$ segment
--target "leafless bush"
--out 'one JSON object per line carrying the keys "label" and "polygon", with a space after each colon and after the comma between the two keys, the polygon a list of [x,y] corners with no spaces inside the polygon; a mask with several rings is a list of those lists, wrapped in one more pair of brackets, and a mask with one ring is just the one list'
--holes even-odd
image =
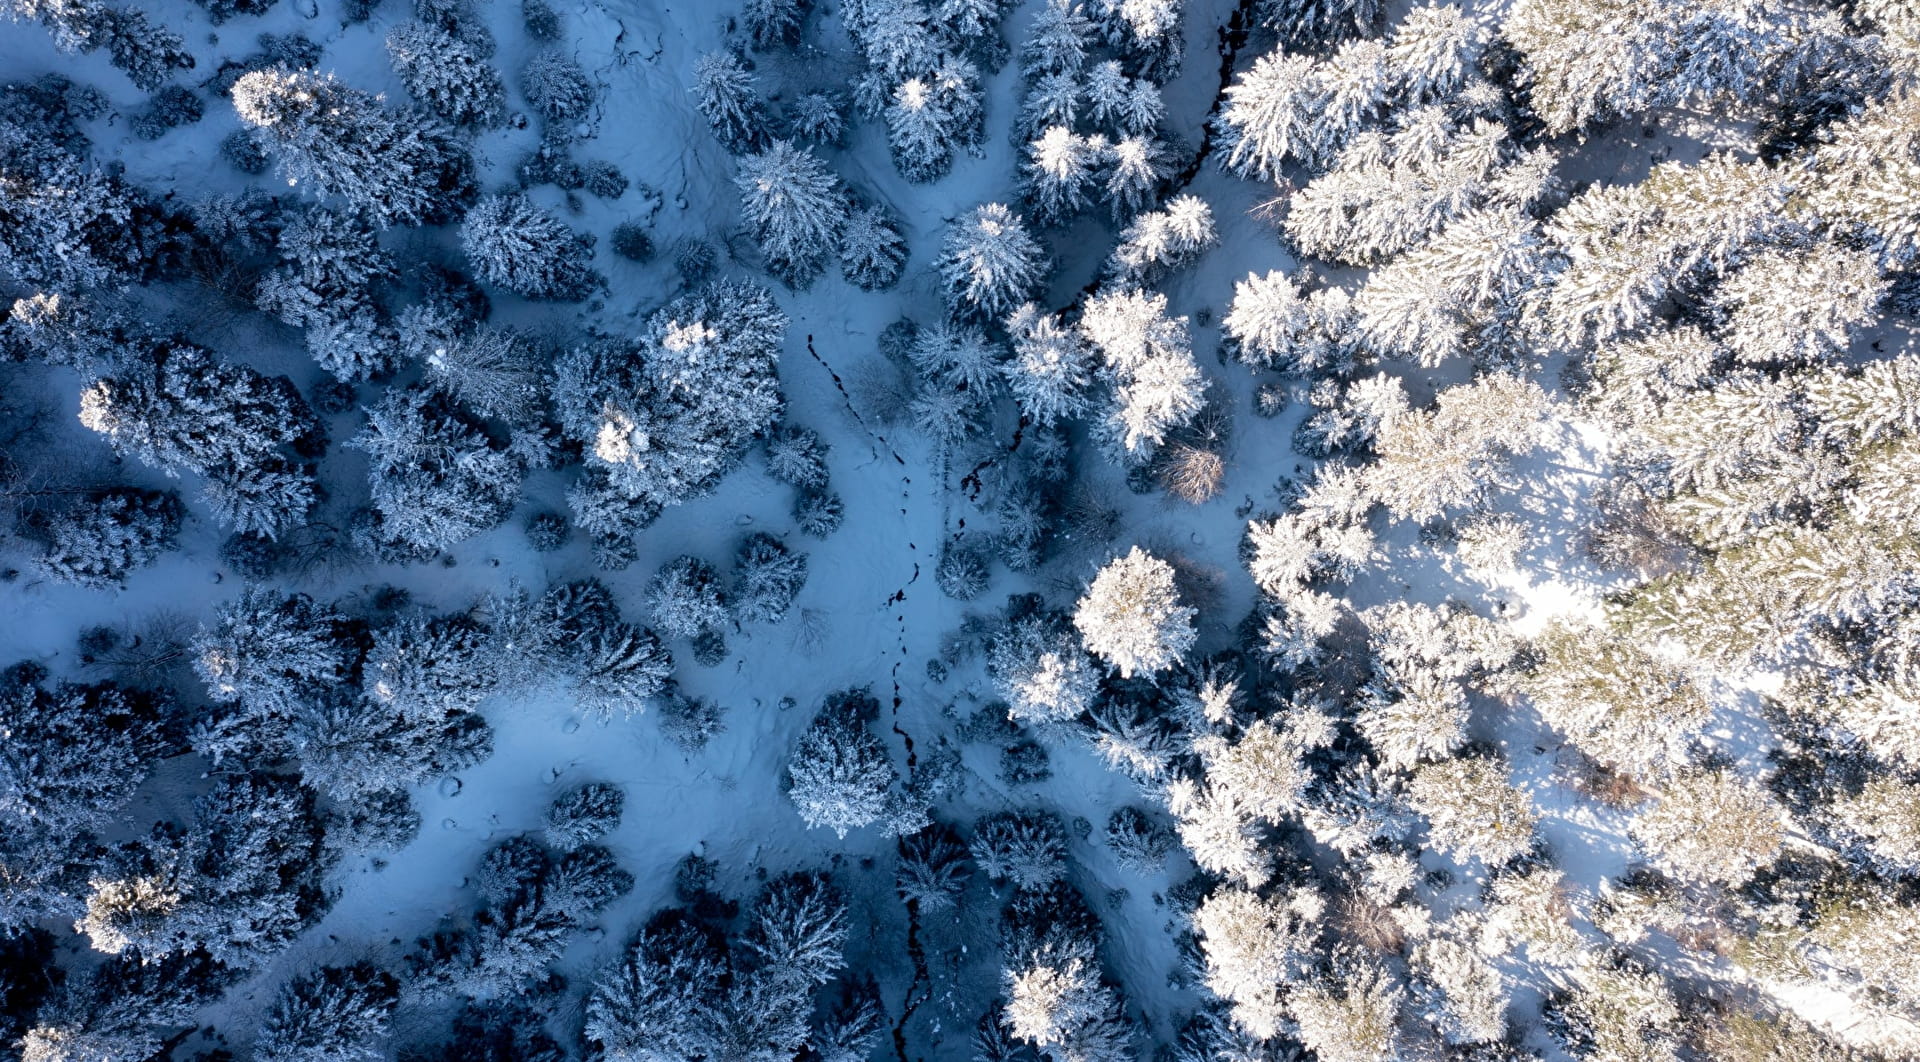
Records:
{"label": "leafless bush", "polygon": [[1405,942],[1405,931],[1393,915],[1391,909],[1358,892],[1345,895],[1335,904],[1335,920],[1341,937],[1383,955],[1399,953]]}
{"label": "leafless bush", "polygon": [[92,665],[108,672],[119,681],[135,686],[161,687],[178,685],[182,681],[191,662],[191,644],[197,629],[197,622],[187,612],[159,611],[126,625],[114,648],[98,656]]}
{"label": "leafless bush", "polygon": [[1085,482],[1076,482],[1069,488],[1060,510],[1062,538],[1088,545],[1110,542],[1119,531],[1120,511],[1107,503],[1101,492]]}
{"label": "leafless bush", "polygon": [[1183,442],[1176,442],[1164,448],[1156,459],[1154,470],[1156,480],[1167,493],[1190,504],[1199,505],[1216,498],[1222,489],[1226,468],[1225,459],[1219,453]]}
{"label": "leafless bush", "polygon": [[1603,566],[1629,569],[1644,578],[1652,579],[1685,568],[1691,559],[1691,548],[1666,526],[1644,490],[1626,481],[1617,480],[1594,493],[1593,503],[1599,516],[1587,532],[1587,553]]}
{"label": "leafless bush", "polygon": [[849,399],[856,412],[868,421],[885,425],[894,425],[906,419],[914,396],[911,383],[896,365],[882,358],[866,358],[850,373]]}

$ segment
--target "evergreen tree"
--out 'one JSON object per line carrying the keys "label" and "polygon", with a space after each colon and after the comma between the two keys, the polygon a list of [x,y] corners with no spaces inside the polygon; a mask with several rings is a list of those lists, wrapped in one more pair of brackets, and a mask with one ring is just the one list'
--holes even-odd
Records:
{"label": "evergreen tree", "polygon": [[1114,1062],[1133,1057],[1131,1043],[1132,1030],[1125,1017],[1118,994],[1102,982],[1090,956],[1048,949],[1035,952],[1004,972],[1008,1001],[1002,1021],[1013,1036],[1028,1042],[1061,1062]]}
{"label": "evergreen tree", "polygon": [[41,132],[14,121],[0,120],[0,272],[29,288],[73,291],[131,279],[139,272],[141,252],[136,236],[141,227],[135,223],[140,198],[119,180],[84,165],[84,160]]}
{"label": "evergreen tree", "polygon": [[497,447],[477,425],[447,402],[416,388],[398,388],[388,391],[380,404],[368,411],[368,425],[350,444],[368,454],[376,539],[431,553],[501,524],[518,500],[524,467],[516,456]]}
{"label": "evergreen tree", "polygon": [[1000,203],[976,207],[969,216],[950,227],[938,266],[945,285],[950,313],[956,317],[974,317],[996,320],[1037,292],[1050,266],[1038,244],[1032,239],[1021,219]]}
{"label": "evergreen tree", "polygon": [[737,57],[727,52],[710,52],[700,56],[695,69],[697,105],[723,146],[737,154],[761,149],[768,141],[768,120],[752,76],[748,74]]}
{"label": "evergreen tree", "polygon": [[1003,366],[1011,390],[1026,418],[1043,428],[1084,412],[1091,407],[1090,393],[1094,380],[1093,352],[1081,338],[1078,330],[1061,325],[1057,317],[1039,312],[1030,302],[1011,313],[1006,326],[1013,339],[1013,358]]}
{"label": "evergreen tree", "polygon": [[838,181],[822,162],[807,149],[796,149],[789,141],[775,140],[766,151],[742,158],[735,182],[741,193],[743,213],[754,231],[772,271],[795,286],[805,286],[818,272],[847,221],[847,206]]}
{"label": "evergreen tree", "polygon": [[571,496],[579,526],[603,539],[625,540],[662,508],[707,493],[736,465],[750,440],[776,423],[782,405],[775,367],[786,320],[766,290],[750,285],[723,282],[673,302],[651,316],[639,342],[599,341],[578,348],[559,359],[552,398],[565,434],[586,448],[589,474]]}
{"label": "evergreen tree", "polygon": [[235,82],[231,93],[236,110],[290,182],[321,198],[338,197],[354,210],[368,214],[382,224],[415,224],[444,218],[449,207],[470,195],[470,161],[441,128],[422,116],[386,110],[377,99],[339,83],[332,76],[282,68],[251,71]]}
{"label": "evergreen tree", "polygon": [[521,90],[538,113],[550,123],[558,125],[574,122],[584,117],[592,107],[598,95],[598,87],[580,66],[568,55],[556,50],[546,50],[538,53],[528,61],[521,74]]}
{"label": "evergreen tree", "polygon": [[[22,832],[42,828],[62,834],[105,828],[133,795],[165,748],[166,700],[156,695],[124,690],[112,685],[58,685],[48,690],[34,671],[17,667],[8,671],[0,698],[0,730],[7,738],[0,746],[0,817]],[[13,882],[13,868],[9,865],[7,879]]]}
{"label": "evergreen tree", "polygon": [[762,49],[798,43],[801,25],[807,12],[803,0],[747,0],[744,6],[743,14],[756,48]]}
{"label": "evergreen tree", "polygon": [[921,183],[934,181],[946,175],[951,166],[953,148],[962,135],[964,115],[954,113],[933,79],[912,76],[894,87],[884,113],[896,166],[907,180]]}
{"label": "evergreen tree", "polygon": [[591,268],[591,245],[552,214],[539,208],[522,195],[503,195],[484,198],[467,215],[461,226],[461,244],[478,277],[530,300],[575,302],[585,298],[601,279]]}
{"label": "evergreen tree", "polygon": [[670,636],[694,639],[707,635],[721,635],[730,615],[715,569],[705,561],[689,555],[678,558],[662,567],[650,588],[649,605],[655,623]]}
{"label": "evergreen tree", "polygon": [[1699,770],[1683,773],[1666,784],[1657,805],[1632,819],[1628,829],[1637,843],[1658,865],[1683,878],[1739,887],[1774,858],[1784,842],[1779,809],[1762,788],[1725,770]]}
{"label": "evergreen tree", "polygon": [[1178,661],[1190,649],[1197,634],[1193,626],[1194,609],[1180,605],[1172,567],[1135,546],[1126,556],[1116,558],[1104,566],[1080,599],[1073,620],[1088,649],[1116,668],[1124,678],[1138,671],[1151,676]]}
{"label": "evergreen tree", "polygon": [[19,1046],[22,1062],[141,1062],[164,1049],[176,1028],[191,1024],[198,1009],[219,997],[235,977],[202,952],[188,954],[144,956],[130,953],[113,957],[85,974],[68,979],[44,1006]]}
{"label": "evergreen tree", "polygon": [[555,799],[546,813],[546,840],[560,850],[570,850],[598,839],[613,831],[619,824],[624,807],[624,790],[614,783],[592,782],[574,787]]}
{"label": "evergreen tree", "polygon": [[867,726],[879,703],[864,689],[848,689],[828,696],[820,712],[802,735],[788,761],[787,792],[808,828],[829,827],[842,839],[847,831],[882,821],[890,808],[890,791],[898,778],[884,747]]}
{"label": "evergreen tree", "polygon": [[1193,919],[1205,961],[1205,986],[1230,1004],[1233,1023],[1250,1036],[1264,1040],[1277,1035],[1287,1019],[1282,990],[1305,975],[1317,957],[1316,939],[1326,904],[1320,895],[1307,887],[1282,890],[1265,897],[1241,887],[1231,886],[1214,891],[1195,911]]}
{"label": "evergreen tree", "polygon": [[846,904],[822,874],[799,872],[779,876],[764,887],[754,906],[753,919],[741,943],[743,954],[752,955],[759,970],[776,980],[810,989],[829,983],[847,965],[841,953],[848,933]]}
{"label": "evergreen tree", "polygon": [[1096,666],[1065,625],[1051,616],[1039,615],[1010,623],[994,641],[989,656],[989,672],[994,678],[997,692],[1008,700],[1010,718],[1033,725],[1070,721],[1090,709],[1098,696],[1100,677]]}
{"label": "evergreen tree", "polygon": [[1479,859],[1494,868],[1520,857],[1531,847],[1536,816],[1528,794],[1506,781],[1506,764],[1495,757],[1464,756],[1423,765],[1415,771],[1408,795],[1413,808],[1428,819],[1430,840],[1436,847],[1458,860]]}
{"label": "evergreen tree", "polygon": [[585,1038],[598,1046],[609,1062],[687,1062],[711,1056],[718,1048],[720,1015],[718,1009],[729,968],[724,946],[716,933],[678,911],[670,910],[654,916],[630,944],[621,960],[600,974],[586,1003]]}
{"label": "evergreen tree", "polygon": [[603,719],[638,714],[649,700],[663,693],[672,677],[672,657],[651,630],[622,623],[596,625],[569,652],[574,697],[582,710]]}
{"label": "evergreen tree", "polygon": [[391,64],[410,95],[439,118],[457,126],[489,127],[501,122],[506,108],[505,87],[498,73],[472,45],[440,27],[416,21],[401,24],[388,34],[385,44]]}
{"label": "evergreen tree", "polygon": [[374,1062],[384,1056],[378,1042],[384,1039],[399,996],[399,982],[390,974],[366,961],[343,967],[328,966],[285,983],[262,1025],[253,1056],[266,1062]]}
{"label": "evergreen tree", "polygon": [[46,519],[33,533],[45,540],[45,550],[35,561],[42,572],[56,581],[97,589],[120,587],[130,573],[157,560],[164,553],[176,547],[175,541],[184,511],[177,494],[128,487],[94,492],[73,506]]}
{"label": "evergreen tree", "polygon": [[1019,888],[1038,891],[1061,879],[1065,873],[1066,833],[1058,816],[1045,811],[1007,811],[984,816],[975,823],[969,851],[982,872],[996,882],[1009,881]]}
{"label": "evergreen tree", "polygon": [[1064,224],[1089,206],[1089,194],[1108,149],[1103,137],[1076,135],[1068,124],[1046,126],[1027,146],[1027,158],[1023,165],[1024,199],[1039,224],[1051,226]]}
{"label": "evergreen tree", "polygon": [[[231,730],[231,740],[244,748],[274,748],[303,704],[344,683],[357,661],[344,617],[302,595],[287,595],[264,588],[247,588],[236,601],[216,611],[214,624],[202,628],[192,644],[195,668],[216,703],[235,704],[234,715],[217,729]],[[218,758],[218,753],[202,737],[194,744]]]}
{"label": "evergreen tree", "polygon": [[756,532],[743,542],[736,558],[735,587],[729,596],[736,616],[743,622],[779,623],[784,620],[794,598],[805,583],[808,571],[806,554],[791,552],[779,538],[765,532]]}
{"label": "evergreen tree", "polygon": [[906,243],[889,213],[878,205],[852,210],[841,231],[839,251],[843,274],[849,282],[864,290],[882,290],[890,287],[899,279],[909,253]]}

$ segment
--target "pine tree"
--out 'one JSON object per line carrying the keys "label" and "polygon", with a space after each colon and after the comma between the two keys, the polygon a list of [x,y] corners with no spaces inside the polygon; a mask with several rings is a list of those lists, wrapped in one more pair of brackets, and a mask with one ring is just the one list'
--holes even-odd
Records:
{"label": "pine tree", "polygon": [[794,598],[806,581],[808,570],[806,554],[791,552],[779,538],[765,532],[757,532],[742,543],[736,558],[735,586],[730,598],[737,617],[744,622],[778,623],[784,619]]}
{"label": "pine tree", "polygon": [[754,906],[753,919],[742,941],[742,953],[753,956],[759,969],[775,980],[811,989],[832,981],[846,965],[842,952],[848,931],[846,903],[822,874],[798,872],[779,876],[764,887]]}
{"label": "pine tree", "polygon": [[1457,936],[1437,934],[1415,945],[1409,959],[1415,979],[1412,994],[1421,1016],[1434,1025],[1448,1044],[1486,1043],[1502,1039],[1509,1029],[1506,1015],[1509,999],[1504,975],[1468,941]]}
{"label": "pine tree", "polygon": [[376,631],[362,667],[362,687],[367,697],[402,716],[432,718],[472,710],[505,679],[494,670],[497,659],[490,641],[490,632],[468,616],[457,614],[430,618],[411,613]]}
{"label": "pine tree", "polygon": [[959,896],[964,890],[970,875],[966,860],[966,850],[948,827],[937,824],[898,840],[899,860],[895,875],[895,888],[902,900],[913,905],[923,916],[955,907]]}
{"label": "pine tree", "polygon": [[851,211],[841,231],[839,252],[843,274],[848,281],[861,289],[871,291],[889,288],[898,280],[908,256],[908,247],[892,216],[882,207],[870,206]]}
{"label": "pine tree", "polygon": [[763,49],[798,43],[801,26],[806,14],[806,7],[802,0],[747,0],[742,13],[751,35],[755,49]]}
{"label": "pine tree", "polygon": [[1302,48],[1312,48],[1331,41],[1368,33],[1380,17],[1383,5],[1377,0],[1258,0],[1254,13],[1261,25],[1277,33],[1288,42]]}
{"label": "pine tree", "polygon": [[695,67],[697,105],[723,146],[735,154],[762,149],[768,139],[768,120],[753,77],[748,74],[737,57],[727,52],[710,52],[701,56]]}
{"label": "pine tree", "polygon": [[573,684],[573,695],[581,710],[602,719],[639,714],[649,700],[662,694],[671,680],[673,660],[652,630],[616,622],[594,626],[569,652],[569,669]]}
{"label": "pine tree", "polygon": [[871,732],[867,720],[878,711],[878,702],[864,689],[848,689],[828,696],[820,712],[802,735],[788,761],[787,792],[808,828],[829,827],[842,839],[847,831],[880,822],[889,808],[890,791],[898,778],[883,745]]}
{"label": "pine tree", "polygon": [[1521,684],[1546,722],[1566,735],[1580,750],[1603,765],[1636,778],[1659,779],[1685,764],[1693,743],[1713,716],[1713,706],[1683,669],[1656,656],[1632,639],[1557,626],[1548,628],[1533,644],[1534,665]]}
{"label": "pine tree", "polygon": [[683,556],[663,566],[650,588],[649,607],[655,623],[670,636],[688,638],[721,633],[730,615],[714,567],[697,557]]}
{"label": "pine tree", "polygon": [[505,86],[498,73],[471,44],[439,27],[416,21],[401,24],[388,34],[385,44],[389,59],[409,94],[439,118],[457,126],[491,127],[502,121],[506,107]]}
{"label": "pine tree", "polygon": [[1317,958],[1318,924],[1325,910],[1325,900],[1309,888],[1288,889],[1265,898],[1245,888],[1230,886],[1215,891],[1194,911],[1193,922],[1205,961],[1206,988],[1230,1003],[1233,1023],[1249,1035],[1264,1040],[1277,1036],[1287,1018],[1281,992],[1287,985],[1302,978]]}
{"label": "pine tree", "polygon": [[1326,97],[1312,59],[1276,51],[1263,56],[1226,91],[1226,103],[1218,118],[1223,147],[1222,166],[1242,177],[1265,181],[1279,180],[1284,162],[1315,160],[1324,147],[1317,117]]}
{"label": "pine tree", "polygon": [[1094,27],[1084,14],[1081,5],[1070,0],[1045,0],[1021,40],[1020,65],[1023,75],[1032,80],[1050,74],[1077,74],[1081,69],[1091,46]]}
{"label": "pine tree", "polygon": [[343,967],[323,967],[314,973],[294,978],[282,987],[256,1038],[254,1057],[267,1062],[373,1062],[384,1056],[379,1044],[385,1037],[399,997],[399,982],[390,974],[366,962]]}
{"label": "pine tree", "polygon": [[1664,786],[1657,805],[1632,819],[1628,831],[1650,858],[1664,869],[1686,879],[1737,886],[1745,883],[1779,851],[1783,838],[1780,810],[1762,788],[1726,770],[1695,770],[1679,775]]}
{"label": "pine tree", "polygon": [[0,223],[0,272],[30,288],[70,292],[130,279],[138,272],[140,253],[135,237],[139,198],[119,180],[85,166],[83,159],[21,123],[0,122]]}
{"label": "pine tree", "polygon": [[938,267],[945,285],[950,313],[957,317],[973,317],[996,320],[1037,292],[1050,266],[1038,244],[1030,237],[1022,220],[1000,203],[981,205],[949,228]]}
{"label": "pine tree", "polygon": [[[588,473],[571,497],[580,527],[603,538],[626,539],[662,508],[708,492],[737,464],[750,440],[776,423],[782,405],[775,368],[786,321],[765,288],[726,282],[676,300],[652,315],[639,342],[601,341],[584,345],[563,356],[557,365],[552,397],[563,431],[587,451]],[[608,505],[616,519],[607,521],[593,506]]]}
{"label": "pine tree", "polygon": [[1130,218],[1154,199],[1161,185],[1172,173],[1167,149],[1161,140],[1151,135],[1127,135],[1115,140],[1105,154],[1109,164],[1104,184],[1104,192],[1112,204],[1114,217],[1118,222]]}
{"label": "pine tree", "polygon": [[1408,793],[1412,808],[1428,819],[1430,840],[1437,848],[1460,861],[1480,859],[1491,867],[1499,867],[1521,856],[1531,847],[1536,817],[1530,797],[1507,781],[1505,763],[1494,757],[1464,756],[1426,764],[1416,770]]}
{"label": "pine tree", "polygon": [[884,110],[895,164],[905,178],[918,183],[931,182],[945,176],[951,167],[953,147],[962,134],[962,117],[952,112],[933,81],[922,77],[911,77],[895,86]]}
{"label": "pine tree", "polygon": [[1823,242],[1796,253],[1769,249],[1753,256],[1724,278],[1713,299],[1723,318],[1726,344],[1741,361],[1763,364],[1800,364],[1825,362],[1846,350],[1855,331],[1874,322],[1888,285],[1871,253]]}
{"label": "pine tree", "polygon": [[400,348],[405,356],[420,362],[427,385],[482,417],[523,425],[535,421],[543,410],[546,385],[544,365],[532,339],[513,331],[480,325],[465,329],[452,305],[431,303],[408,308],[398,320]]}
{"label": "pine tree", "polygon": [[1193,625],[1195,610],[1180,604],[1172,567],[1135,546],[1128,554],[1105,565],[1079,600],[1073,621],[1089,650],[1111,664],[1125,678],[1138,671],[1150,676],[1177,662],[1190,649],[1197,635]]}
{"label": "pine tree", "polygon": [[1192,358],[1187,319],[1166,316],[1166,295],[1122,289],[1094,296],[1084,304],[1079,331],[1100,352],[1114,387],[1112,405],[1102,429],[1120,454],[1129,461],[1142,462],[1151,456],[1170,431],[1190,421],[1200,410],[1204,380]]}
{"label": "pine tree", "polygon": [[42,1008],[19,1046],[22,1062],[140,1062],[163,1050],[176,1028],[191,1024],[198,1009],[216,999],[236,977],[202,952],[189,954],[143,956],[135,954],[117,955],[83,975],[70,977]]}
{"label": "pine tree", "polygon": [[766,151],[742,158],[735,182],[741,193],[743,214],[755,233],[771,270],[794,286],[805,286],[820,271],[824,259],[831,253],[848,217],[845,195],[833,173],[809,149],[797,149],[788,141],[775,139]]}
{"label": "pine tree", "polygon": [[1038,223],[1045,226],[1063,225],[1089,205],[1089,194],[1107,151],[1104,137],[1076,135],[1068,125],[1050,125],[1027,145],[1027,158],[1023,166],[1024,199]]}
{"label": "pine tree", "polygon": [[345,617],[303,595],[287,595],[264,588],[247,588],[236,601],[216,611],[214,625],[202,628],[192,644],[195,668],[216,703],[237,704],[236,737],[242,745],[272,748],[302,704],[343,683],[358,659],[348,639]]}
{"label": "pine tree", "polygon": [[1440,393],[1434,410],[1409,412],[1382,420],[1373,446],[1380,457],[1367,476],[1378,498],[1399,518],[1424,522],[1450,509],[1475,502],[1504,470],[1511,456],[1525,453],[1535,445],[1537,425],[1547,406],[1547,398],[1536,385],[1515,375],[1497,374]]}
{"label": "pine tree", "polygon": [[366,213],[384,225],[419,223],[443,218],[449,206],[469,195],[471,162],[442,129],[423,116],[389,111],[375,98],[341,84],[332,77],[278,67],[250,72],[235,82],[232,93],[235,109],[290,182],[321,198],[338,197],[352,209]]}
{"label": "pine tree", "polygon": [[1020,889],[1037,891],[1060,880],[1065,873],[1066,832],[1057,814],[1038,810],[1001,812],[981,817],[975,824],[969,851],[983,873],[996,882],[1009,881]]}
{"label": "pine tree", "polygon": [[184,511],[176,492],[150,491],[128,487],[94,492],[73,506],[46,519],[33,533],[46,541],[45,550],[35,561],[48,578],[92,589],[112,589],[123,585],[128,575],[176,547],[175,541]]}
{"label": "pine tree", "polygon": [[1116,991],[1102,983],[1090,956],[1046,950],[1035,952],[1004,972],[1008,1000],[1002,1021],[1013,1036],[1029,1042],[1060,1062],[1117,1062],[1134,1056],[1130,1042],[1132,1034]]}
{"label": "pine tree", "polygon": [[585,298],[601,279],[591,268],[591,245],[554,216],[520,195],[487,196],[469,211],[461,227],[461,245],[479,277],[525,298],[546,301],[578,301]]}
{"label": "pine tree", "polygon": [[1164,868],[1166,859],[1176,844],[1176,836],[1170,827],[1139,808],[1129,806],[1116,809],[1109,817],[1103,838],[1120,866],[1132,872],[1146,876],[1156,875]]}
{"label": "pine tree", "polygon": [[1324,1062],[1384,1062],[1404,1056],[1397,1024],[1405,993],[1378,963],[1347,953],[1340,955],[1339,970],[1330,977],[1314,979],[1290,993],[1287,1004],[1302,1041]]}

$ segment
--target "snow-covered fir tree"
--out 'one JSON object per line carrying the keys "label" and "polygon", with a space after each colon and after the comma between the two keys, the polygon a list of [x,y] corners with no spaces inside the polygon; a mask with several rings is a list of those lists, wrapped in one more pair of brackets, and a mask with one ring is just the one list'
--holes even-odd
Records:
{"label": "snow-covered fir tree", "polygon": [[601,280],[591,267],[591,246],[556,217],[519,194],[485,197],[468,212],[461,226],[461,245],[479,277],[530,300],[581,301]]}
{"label": "snow-covered fir tree", "polygon": [[850,689],[829,695],[820,711],[802,735],[788,760],[786,791],[808,828],[831,828],[843,839],[848,830],[885,822],[893,801],[892,791],[899,777],[884,746],[872,733],[868,722],[878,713],[879,703],[864,689]]}
{"label": "snow-covered fir tree", "polygon": [[890,214],[881,206],[866,206],[849,212],[841,230],[839,252],[843,275],[851,284],[869,291],[889,288],[899,279],[908,255],[906,242]]}
{"label": "snow-covered fir tree", "polygon": [[385,224],[413,224],[444,219],[450,206],[471,196],[470,159],[448,133],[427,116],[388,110],[376,98],[342,84],[332,76],[281,67],[248,72],[232,85],[235,110],[290,183],[321,199],[335,198]]}
{"label": "snow-covered fir tree", "polygon": [[45,549],[35,560],[40,571],[53,580],[96,589],[121,586],[130,572],[150,564],[174,547],[184,511],[177,493],[128,488],[112,488],[90,494],[32,528],[32,535],[44,539]]}
{"label": "snow-covered fir tree", "polygon": [[399,983],[393,975],[365,961],[347,966],[329,966],[287,982],[268,1012],[255,1043],[255,1057],[276,1062],[324,1058],[340,1062],[377,1059],[399,999]]}
{"label": "snow-covered fir tree", "polygon": [[735,183],[742,195],[742,213],[751,226],[772,271],[795,286],[804,286],[819,272],[847,221],[847,201],[836,177],[816,155],[785,140],[774,140],[764,152],[742,157]]}
{"label": "snow-covered fir tree", "polygon": [[701,56],[696,65],[694,91],[699,109],[708,121],[715,135],[730,152],[741,153],[760,149],[768,140],[769,120],[752,76],[745,69],[737,57],[727,52],[710,52]]}
{"label": "snow-covered fir tree", "polygon": [[572,57],[556,50],[546,50],[538,53],[528,61],[521,73],[520,83],[522,91],[538,113],[550,123],[560,124],[575,122],[586,115],[598,97],[598,86]]}
{"label": "snow-covered fir tree", "polygon": [[737,554],[734,583],[728,600],[735,616],[742,622],[780,623],[785,617],[808,576],[807,555],[792,551],[777,537],[765,532],[757,532],[744,540]]}
{"label": "snow-covered fir tree", "polygon": [[431,553],[503,523],[518,498],[524,466],[516,456],[496,446],[479,427],[444,400],[418,389],[393,389],[378,407],[369,410],[367,427],[351,444],[368,455],[376,538]]}
{"label": "snow-covered fir tree", "polygon": [[410,95],[441,119],[455,125],[491,126],[503,120],[506,107],[505,85],[498,73],[471,44],[435,25],[417,21],[402,23],[388,34],[385,43],[389,59]]}
{"label": "snow-covered fir tree", "polygon": [[992,203],[979,206],[949,227],[938,266],[946,289],[950,313],[957,317],[972,317],[996,320],[1036,293],[1050,266],[1041,248],[1030,236],[1022,219],[1002,204]]}

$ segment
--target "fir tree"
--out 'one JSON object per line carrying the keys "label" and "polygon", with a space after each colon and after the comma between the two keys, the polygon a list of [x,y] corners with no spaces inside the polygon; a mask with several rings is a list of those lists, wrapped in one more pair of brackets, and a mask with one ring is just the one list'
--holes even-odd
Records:
{"label": "fir tree", "polygon": [[176,493],[127,488],[113,488],[93,493],[75,505],[46,519],[33,533],[45,539],[45,551],[35,560],[41,571],[53,580],[95,589],[120,587],[131,572],[152,563],[174,547],[184,510]]}
{"label": "fir tree", "polygon": [[446,402],[419,389],[390,389],[380,405],[368,411],[368,425],[351,445],[367,454],[378,538],[432,553],[503,523],[519,497],[523,465],[515,456],[496,447],[474,423]]}
{"label": "fir tree", "polygon": [[974,317],[996,320],[1037,292],[1050,266],[1037,243],[1032,239],[1021,219],[1000,203],[976,207],[970,215],[950,226],[938,267],[945,284],[950,312],[957,317]]}
{"label": "fir tree", "polygon": [[880,822],[890,808],[890,791],[898,778],[885,749],[868,727],[869,718],[878,711],[878,702],[865,689],[850,689],[830,695],[799,741],[789,759],[787,792],[808,828],[829,827],[842,839],[847,831]]}
{"label": "fir tree", "polygon": [[882,207],[871,206],[854,210],[849,214],[841,231],[839,251],[843,274],[849,282],[864,290],[880,290],[890,287],[898,280],[907,259],[908,248],[892,217]]}
{"label": "fir tree", "polygon": [[729,596],[736,616],[744,622],[778,623],[783,620],[807,577],[808,569],[806,556],[789,550],[780,539],[765,532],[757,532],[742,543],[736,558],[735,587]]}
{"label": "fir tree", "polygon": [[133,795],[165,747],[166,702],[162,697],[109,685],[58,685],[49,690],[31,670],[15,667],[5,677],[5,689],[0,691],[0,730],[7,737],[0,749],[0,816],[24,833],[39,827],[61,833],[104,828]]}
{"label": "fir tree", "polygon": [[471,44],[437,26],[418,21],[401,24],[388,34],[385,44],[389,59],[409,94],[439,118],[457,126],[493,127],[503,119],[506,105],[504,84],[498,73]]}
{"label": "fir tree", "polygon": [[548,301],[580,301],[601,281],[591,268],[591,246],[552,214],[539,208],[522,195],[489,196],[469,211],[461,227],[461,244],[478,277],[528,299]]}
{"label": "fir tree", "polygon": [[804,286],[818,273],[847,220],[847,206],[838,181],[822,162],[807,149],[796,149],[789,141],[775,140],[766,151],[742,158],[735,182],[741,193],[743,214],[755,233],[772,271],[795,286]]}
{"label": "fir tree", "polygon": [[1520,857],[1531,847],[1536,816],[1529,797],[1506,780],[1506,764],[1495,757],[1465,756],[1427,764],[1415,771],[1408,795],[1413,808],[1428,819],[1431,843],[1458,860],[1480,859],[1495,868]]}
{"label": "fir tree", "polygon": [[255,1044],[255,1057],[270,1062],[374,1062],[384,1055],[379,1042],[384,1039],[399,996],[399,984],[392,974],[364,962],[344,967],[327,967],[285,983],[268,1013]]}
{"label": "fir tree", "polygon": [[575,787],[562,794],[549,806],[546,816],[546,840],[560,850],[570,850],[603,837],[619,826],[624,806],[624,790],[610,782],[590,782]]}
{"label": "fir tree", "polygon": [[737,154],[761,149],[768,140],[768,120],[752,76],[748,74],[737,57],[727,52],[710,52],[701,56],[695,67],[695,92],[699,109],[724,147]]}
{"label": "fir tree", "polygon": [[685,1062],[709,1056],[718,1049],[718,1007],[729,970],[726,953],[716,933],[672,909],[653,917],[628,947],[623,958],[599,975],[586,1004],[585,1038],[599,1047],[609,1062]]}
{"label": "fir tree", "polygon": [[538,113],[550,123],[559,124],[575,122],[587,114],[598,97],[598,87],[571,57],[557,50],[541,51],[528,61],[521,74],[521,90]]}
{"label": "fir tree", "polygon": [[290,181],[320,198],[336,197],[384,224],[412,224],[443,218],[449,205],[468,196],[470,161],[433,122],[421,116],[389,111],[374,98],[337,82],[333,77],[273,67],[245,74],[233,85],[232,96],[236,110]]}

